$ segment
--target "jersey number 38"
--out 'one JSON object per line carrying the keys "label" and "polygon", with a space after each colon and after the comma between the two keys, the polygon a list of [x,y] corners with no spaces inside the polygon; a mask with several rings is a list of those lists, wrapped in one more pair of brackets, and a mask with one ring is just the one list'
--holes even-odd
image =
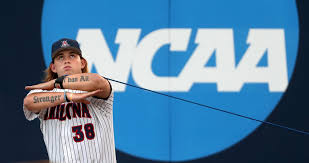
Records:
{"label": "jersey number 38", "polygon": [[89,141],[90,140],[94,139],[95,136],[94,127],[92,123],[88,123],[84,125],[84,132],[81,130],[83,129],[82,125],[74,126],[72,128],[72,132],[75,133],[75,137],[74,135],[73,139],[75,142],[79,142],[83,141],[85,136],[83,135],[86,135],[86,137]]}

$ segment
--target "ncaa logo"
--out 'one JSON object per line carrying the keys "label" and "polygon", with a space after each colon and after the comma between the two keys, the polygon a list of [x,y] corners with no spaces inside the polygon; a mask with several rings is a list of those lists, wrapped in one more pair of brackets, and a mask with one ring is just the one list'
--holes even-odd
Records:
{"label": "ncaa logo", "polygon": [[[45,0],[42,19],[42,42],[45,62],[47,66],[51,62],[50,49],[52,42],[65,37],[77,39],[80,43],[83,54],[88,61],[91,71],[113,79],[128,83],[222,109],[232,112],[263,120],[273,111],[287,87],[293,71],[297,53],[298,39],[298,19],[295,1],[291,0],[254,1],[238,0],[231,1],[227,0],[210,1],[202,0],[190,1],[178,0],[170,1],[164,0],[132,1],[118,0],[75,1]],[[117,149],[135,156],[153,160],[172,161],[179,161],[190,160],[208,156],[226,149],[239,142],[255,130],[261,124],[256,122],[229,115],[147,92],[116,83],[112,83],[115,92],[114,117],[115,142]],[[70,17],[63,17],[61,13],[70,13]]]}

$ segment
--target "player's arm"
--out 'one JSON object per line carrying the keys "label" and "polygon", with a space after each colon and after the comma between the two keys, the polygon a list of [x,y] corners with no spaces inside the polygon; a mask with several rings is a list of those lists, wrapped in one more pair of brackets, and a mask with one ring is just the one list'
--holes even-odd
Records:
{"label": "player's arm", "polygon": [[64,93],[62,92],[41,92],[39,93],[34,93],[27,95],[24,99],[24,107],[28,109],[29,111],[36,112],[36,113],[40,111],[42,109],[55,106],[65,102]]}
{"label": "player's arm", "polygon": [[93,92],[83,93],[74,93],[66,92],[64,96],[64,92],[44,92],[34,93],[27,95],[24,99],[24,107],[28,109],[30,111],[37,113],[42,109],[44,109],[50,107],[56,106],[67,101],[80,102],[87,104],[91,103],[85,99],[88,97],[93,96],[94,96],[102,92],[102,90],[91,91]]}
{"label": "player's arm", "polygon": [[[111,87],[108,81],[104,78],[97,74],[91,73],[80,73],[82,74],[77,74],[66,76],[63,80],[62,85],[64,89],[80,90],[84,91],[88,91],[88,92],[101,89],[103,91],[96,96],[102,98],[106,98],[110,95],[111,91]],[[26,86],[25,89],[28,90],[36,89],[51,90],[54,88],[54,84],[56,79],[47,82],[31,86]]]}
{"label": "player's arm", "polygon": [[82,74],[78,74],[70,75],[65,77],[62,84],[64,89],[80,90],[85,91],[90,91],[99,90],[97,89],[104,90],[99,94],[97,96],[97,97],[104,98],[110,97],[109,96],[111,92],[111,88],[110,84],[106,79],[99,75],[94,73],[80,73]]}

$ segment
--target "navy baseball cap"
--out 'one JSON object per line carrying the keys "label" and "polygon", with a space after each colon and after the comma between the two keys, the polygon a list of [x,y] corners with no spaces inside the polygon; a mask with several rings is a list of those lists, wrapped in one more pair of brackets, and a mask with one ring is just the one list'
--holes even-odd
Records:
{"label": "navy baseball cap", "polygon": [[57,41],[52,44],[52,59],[53,61],[55,57],[56,57],[58,53],[64,50],[73,50],[77,52],[80,56],[82,56],[81,53],[80,47],[78,42],[75,40],[70,39],[66,38],[63,38]]}

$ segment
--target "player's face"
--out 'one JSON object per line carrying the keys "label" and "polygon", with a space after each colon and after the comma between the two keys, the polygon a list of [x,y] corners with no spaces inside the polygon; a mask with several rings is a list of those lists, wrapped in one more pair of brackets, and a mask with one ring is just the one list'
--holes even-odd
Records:
{"label": "player's face", "polygon": [[51,64],[51,69],[53,72],[58,74],[58,76],[69,75],[82,73],[82,70],[85,66],[85,60],[80,58],[80,55],[74,51],[72,50],[63,50],[65,51],[61,51],[54,59],[54,63]]}

